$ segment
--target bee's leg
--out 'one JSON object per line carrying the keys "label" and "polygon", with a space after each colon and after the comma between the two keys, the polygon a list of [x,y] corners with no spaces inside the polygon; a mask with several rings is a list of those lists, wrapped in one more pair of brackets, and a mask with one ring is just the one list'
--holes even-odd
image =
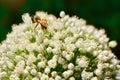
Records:
{"label": "bee's leg", "polygon": [[44,30],[48,27],[42,25],[42,29]]}
{"label": "bee's leg", "polygon": [[35,30],[36,28],[39,24],[38,22],[34,28]]}
{"label": "bee's leg", "polygon": [[33,22],[34,23],[35,23],[35,19],[33,14],[31,17],[31,19]]}

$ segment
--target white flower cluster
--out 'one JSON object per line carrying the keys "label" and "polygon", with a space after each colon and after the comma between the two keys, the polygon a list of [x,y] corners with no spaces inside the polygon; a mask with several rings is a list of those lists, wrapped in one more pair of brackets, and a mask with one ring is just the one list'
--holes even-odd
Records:
{"label": "white flower cluster", "polygon": [[56,17],[50,14],[48,14],[44,12],[40,12],[38,11],[35,16],[37,16],[42,19],[46,19],[47,23],[46,29],[41,28],[43,27],[42,23],[38,23],[37,20],[34,24],[28,13],[24,14],[22,18],[24,22],[18,25],[13,25],[12,30],[12,32],[8,34],[6,40],[3,41],[0,45],[0,80],[120,80],[120,62],[113,53],[112,54],[111,48],[113,48],[117,45],[116,41],[109,41],[109,39],[105,33],[104,29],[97,30],[94,26],[90,25],[86,25],[86,21],[75,16],[71,17],[68,15],[66,15],[64,11],[60,11],[60,18],[56,18]]}

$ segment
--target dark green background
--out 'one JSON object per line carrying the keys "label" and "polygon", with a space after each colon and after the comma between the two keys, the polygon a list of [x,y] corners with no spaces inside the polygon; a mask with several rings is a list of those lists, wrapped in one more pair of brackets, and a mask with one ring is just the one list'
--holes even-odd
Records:
{"label": "dark green background", "polygon": [[0,0],[0,41],[4,40],[6,36],[7,33],[11,31],[11,25],[13,24],[17,24],[21,22],[22,22],[21,16],[22,14],[27,12],[31,14],[31,15],[35,13],[35,11],[42,10],[42,11],[46,11],[49,13],[51,13],[57,16],[59,16],[59,12],[62,10],[63,10],[68,14],[73,15],[77,15],[78,17],[86,19],[88,24],[90,24],[94,25],[98,28],[105,28],[107,34],[109,38],[110,36],[110,40],[117,40],[118,44],[118,46],[112,51],[120,58],[119,54],[120,52],[120,36],[119,38],[120,32],[120,0]]}

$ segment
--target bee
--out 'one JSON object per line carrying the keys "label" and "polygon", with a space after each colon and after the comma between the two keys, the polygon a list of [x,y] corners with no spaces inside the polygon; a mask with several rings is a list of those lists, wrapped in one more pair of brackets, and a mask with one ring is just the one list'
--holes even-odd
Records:
{"label": "bee", "polygon": [[47,27],[47,20],[46,19],[42,19],[38,16],[31,16],[32,21],[33,23],[37,23],[35,27],[36,28],[40,23],[42,28],[42,29],[46,29]]}

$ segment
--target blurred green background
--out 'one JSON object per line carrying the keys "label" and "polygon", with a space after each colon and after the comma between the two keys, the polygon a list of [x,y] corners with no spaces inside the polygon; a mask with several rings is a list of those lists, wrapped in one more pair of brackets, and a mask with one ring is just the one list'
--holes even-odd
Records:
{"label": "blurred green background", "polygon": [[22,14],[27,12],[31,14],[32,15],[37,11],[39,10],[46,11],[49,13],[51,13],[57,16],[59,16],[59,12],[62,10],[63,10],[68,14],[73,15],[77,15],[78,17],[86,19],[88,24],[90,24],[94,25],[98,28],[105,28],[107,34],[109,38],[110,36],[110,40],[117,40],[118,44],[118,46],[112,51],[120,58],[120,39],[119,34],[120,36],[120,0],[0,0],[0,42],[6,38],[6,34],[9,32],[11,32],[11,25],[13,24],[17,24],[21,22],[22,22],[21,16]]}

